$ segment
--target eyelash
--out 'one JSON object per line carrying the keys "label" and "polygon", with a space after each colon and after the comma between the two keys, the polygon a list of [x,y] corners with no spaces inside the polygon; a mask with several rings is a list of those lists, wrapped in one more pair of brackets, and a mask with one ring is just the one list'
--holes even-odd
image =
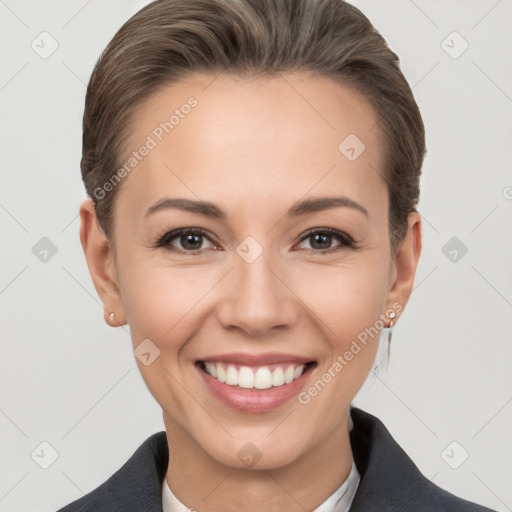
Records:
{"label": "eyelash", "polygon": [[[342,244],[336,248],[323,250],[305,249],[306,254],[318,254],[323,255],[340,251],[345,248],[357,249],[357,245],[352,237],[346,233],[329,228],[313,228],[304,234],[304,236],[300,239],[299,244],[316,234],[326,234],[332,237]],[[187,255],[200,255],[205,250],[187,251],[171,248],[170,243],[173,240],[185,234],[198,235],[202,236],[214,243],[203,229],[199,228],[183,228],[168,232],[159,238],[153,248],[163,248],[173,253]]]}

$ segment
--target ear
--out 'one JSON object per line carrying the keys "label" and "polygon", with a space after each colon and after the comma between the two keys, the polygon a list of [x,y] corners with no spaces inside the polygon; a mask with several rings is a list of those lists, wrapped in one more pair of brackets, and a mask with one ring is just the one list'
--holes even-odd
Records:
{"label": "ear", "polygon": [[[96,290],[104,306],[104,318],[108,325],[119,326],[126,323],[124,308],[122,303],[114,254],[108,241],[98,223],[95,208],[92,199],[88,198],[80,205],[80,239],[87,262],[88,268]],[[110,319],[110,313],[114,313],[114,319]]]}
{"label": "ear", "polygon": [[[394,310],[398,315],[405,307],[411,295],[414,283],[417,266],[421,252],[422,246],[422,228],[421,217],[418,212],[411,212],[408,216],[408,225],[406,234],[402,242],[397,249],[391,264],[391,286],[388,295],[387,302],[388,308]],[[393,323],[397,323],[395,318]]]}

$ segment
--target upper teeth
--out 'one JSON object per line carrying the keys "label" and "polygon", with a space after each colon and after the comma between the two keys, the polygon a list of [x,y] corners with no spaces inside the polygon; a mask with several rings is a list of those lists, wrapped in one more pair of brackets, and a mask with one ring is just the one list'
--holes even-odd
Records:
{"label": "upper teeth", "polygon": [[275,387],[290,383],[302,375],[305,365],[300,365],[290,364],[286,366],[277,366],[272,370],[267,366],[262,366],[254,369],[247,366],[240,366],[238,370],[235,365],[222,363],[214,363],[204,362],[206,372],[221,382],[234,386],[239,386],[243,388],[267,389],[273,386]]}

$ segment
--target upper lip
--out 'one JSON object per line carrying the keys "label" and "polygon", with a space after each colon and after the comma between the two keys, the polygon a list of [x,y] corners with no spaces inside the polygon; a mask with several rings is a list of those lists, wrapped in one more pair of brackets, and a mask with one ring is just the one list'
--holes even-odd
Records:
{"label": "upper lip", "polygon": [[314,361],[312,358],[303,357],[291,354],[277,353],[251,354],[244,353],[230,353],[226,354],[203,357],[200,361],[207,362],[224,362],[230,364],[236,364],[250,366],[261,366],[282,363],[288,363],[305,364]]}

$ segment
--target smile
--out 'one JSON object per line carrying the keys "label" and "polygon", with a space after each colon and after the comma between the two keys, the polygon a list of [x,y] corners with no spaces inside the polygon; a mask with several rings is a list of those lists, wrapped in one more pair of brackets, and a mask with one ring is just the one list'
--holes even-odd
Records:
{"label": "smile", "polygon": [[317,362],[303,357],[288,357],[283,354],[269,354],[258,356],[251,356],[243,354],[210,357],[196,361],[195,365],[206,385],[206,389],[226,406],[244,413],[264,413],[278,408],[288,402],[300,392],[310,377],[313,369],[317,366]]}
{"label": "smile", "polygon": [[236,365],[223,362],[209,362],[205,361],[203,364],[204,371],[220,382],[232,386],[238,386],[245,389],[268,389],[272,387],[277,387],[289,384],[300,377],[304,372],[307,365],[290,363],[251,367],[251,366]]}

